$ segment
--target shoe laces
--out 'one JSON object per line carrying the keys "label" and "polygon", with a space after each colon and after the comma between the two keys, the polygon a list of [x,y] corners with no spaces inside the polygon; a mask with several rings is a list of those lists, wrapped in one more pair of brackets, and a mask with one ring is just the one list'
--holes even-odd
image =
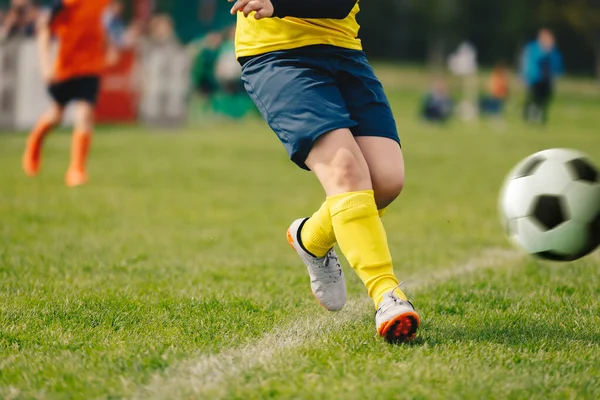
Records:
{"label": "shoe laces", "polygon": [[395,289],[401,289],[405,282],[401,282],[389,292],[387,292],[384,298],[384,300],[386,296],[392,300],[392,302],[388,302],[382,301],[380,306],[377,312],[384,311],[389,308],[393,307],[397,305],[408,304],[414,309],[414,307],[410,301],[402,299],[395,293]]}
{"label": "shoe laces", "polygon": [[398,296],[395,292],[396,289],[401,289],[404,284],[404,282],[401,282],[389,292],[389,297],[391,297],[394,301],[395,302],[404,302],[404,300],[399,297]]}
{"label": "shoe laces", "polygon": [[330,269],[332,265],[330,264],[333,262],[336,268],[333,275],[328,273],[328,278],[334,281],[340,278],[342,274],[341,266],[338,258],[333,251],[330,250],[323,258],[323,262],[318,264],[321,268]]}

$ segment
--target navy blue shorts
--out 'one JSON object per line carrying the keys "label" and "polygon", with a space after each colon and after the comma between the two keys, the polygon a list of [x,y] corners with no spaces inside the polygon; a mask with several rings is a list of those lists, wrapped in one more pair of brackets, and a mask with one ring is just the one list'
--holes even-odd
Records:
{"label": "navy blue shorts", "polygon": [[94,105],[96,104],[100,86],[100,80],[99,76],[82,76],[54,83],[51,84],[48,88],[49,93],[53,100],[63,107],[72,101],[84,101]]}
{"label": "navy blue shorts", "polygon": [[306,170],[305,161],[315,142],[320,136],[335,129],[349,128],[354,136],[373,136],[390,138],[400,143],[395,121],[383,88],[368,62],[364,52],[325,45],[320,45],[267,53],[262,55],[241,59],[243,73],[242,78],[247,91],[271,128],[277,135],[285,147],[292,161]]}

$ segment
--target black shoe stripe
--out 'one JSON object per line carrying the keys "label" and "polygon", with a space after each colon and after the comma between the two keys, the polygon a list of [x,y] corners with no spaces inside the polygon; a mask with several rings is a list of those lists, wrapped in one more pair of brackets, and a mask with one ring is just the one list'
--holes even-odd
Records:
{"label": "black shoe stripe", "polygon": [[301,232],[304,225],[309,219],[310,218],[305,218],[300,224],[300,225],[297,231],[297,241],[301,248],[307,253],[314,258],[319,258],[310,252],[305,248],[301,238]]}

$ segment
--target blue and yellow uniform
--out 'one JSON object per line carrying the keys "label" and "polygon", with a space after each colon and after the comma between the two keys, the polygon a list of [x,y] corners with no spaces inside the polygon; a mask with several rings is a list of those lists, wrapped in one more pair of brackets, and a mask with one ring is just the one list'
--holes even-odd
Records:
{"label": "blue and yellow uniform", "polygon": [[246,18],[240,13],[238,17],[236,35],[236,53],[238,57],[253,56],[269,52],[294,49],[314,45],[329,45],[352,50],[362,50],[362,45],[358,35],[360,27],[356,19],[358,13],[360,9],[357,2],[352,8],[349,14],[342,19],[327,18],[323,19],[306,19],[290,17],[280,18],[270,18],[259,20],[252,18]]}
{"label": "blue and yellow uniform", "polygon": [[388,101],[380,84],[366,58],[358,35],[360,27],[356,19],[360,9],[357,0],[317,0],[301,2],[278,0],[273,2],[276,17],[257,20],[251,15],[247,18],[238,12],[236,36],[236,54],[243,67],[243,79],[246,89],[265,119],[284,145],[292,161],[306,169],[305,161],[316,139],[320,136],[335,129],[349,128],[355,136],[373,136],[388,137],[399,142],[396,126]]}
{"label": "blue and yellow uniform", "polygon": [[[363,53],[356,16],[360,10],[357,0],[270,0],[274,10],[272,18],[255,19],[238,14],[236,52],[242,67],[242,78],[247,91],[296,164],[307,170],[306,160],[315,142],[321,136],[337,129],[349,129],[353,136],[375,136],[383,140],[361,140],[361,142],[389,146],[392,140],[400,143],[391,109],[382,87]],[[392,260],[373,189],[364,189],[329,195],[318,211],[309,218],[295,221],[288,230],[288,241],[310,270],[312,292],[323,307],[333,311],[341,309],[345,303],[345,281],[339,264],[328,260],[338,260],[333,248],[337,243],[351,266],[363,282],[377,309],[376,324],[378,334],[391,342],[412,339],[420,323],[419,317],[400,289],[393,269]],[[249,3],[238,2],[235,11]],[[337,133],[347,137],[348,131]]]}

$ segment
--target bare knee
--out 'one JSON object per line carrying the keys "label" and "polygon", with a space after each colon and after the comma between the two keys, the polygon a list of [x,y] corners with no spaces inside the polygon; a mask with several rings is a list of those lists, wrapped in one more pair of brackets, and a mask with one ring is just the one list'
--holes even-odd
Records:
{"label": "bare knee", "polygon": [[54,104],[45,114],[44,117],[49,124],[55,126],[59,124],[62,120],[64,112],[64,108],[58,104]]}
{"label": "bare knee", "polygon": [[368,165],[352,134],[348,129],[340,129],[324,135],[316,142],[306,160],[306,164],[316,175],[329,196],[348,192],[372,189],[371,178]]}
{"label": "bare knee", "polygon": [[404,185],[404,175],[403,171],[391,171],[383,176],[378,178],[377,180],[373,182],[375,197],[378,209],[382,209],[388,206],[399,196],[403,189]]}
{"label": "bare knee", "polygon": [[92,105],[86,102],[77,102],[75,110],[75,129],[80,132],[89,132],[93,130],[94,120],[94,110]]}
{"label": "bare knee", "polygon": [[332,182],[341,192],[346,192],[369,189],[372,187],[369,174],[368,167],[364,161],[349,149],[345,148],[340,148],[333,157],[330,164],[330,171]]}

